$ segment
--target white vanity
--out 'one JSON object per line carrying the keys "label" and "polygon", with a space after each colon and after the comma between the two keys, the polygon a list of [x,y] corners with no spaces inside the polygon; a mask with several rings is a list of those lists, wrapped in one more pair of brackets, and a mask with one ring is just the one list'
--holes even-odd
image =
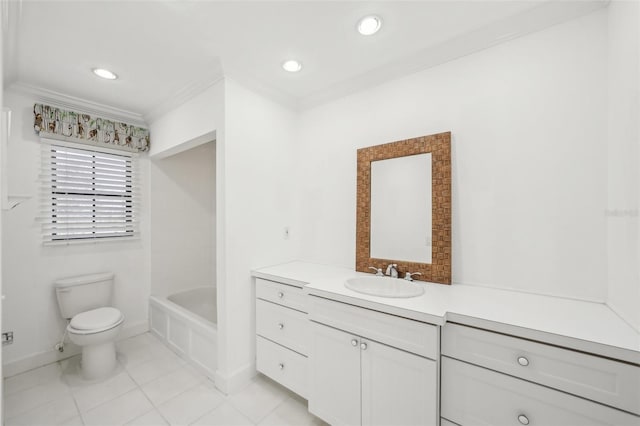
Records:
{"label": "white vanity", "polygon": [[308,399],[311,412],[331,424],[360,425],[640,425],[640,336],[605,305],[473,286],[414,283],[425,288],[424,294],[411,298],[386,298],[358,293],[345,287],[346,279],[367,275],[347,269],[300,262],[293,262],[256,270],[257,370]]}

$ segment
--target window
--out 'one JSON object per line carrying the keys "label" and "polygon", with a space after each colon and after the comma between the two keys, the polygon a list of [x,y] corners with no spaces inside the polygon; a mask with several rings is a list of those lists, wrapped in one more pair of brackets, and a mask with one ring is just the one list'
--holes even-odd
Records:
{"label": "window", "polygon": [[67,145],[42,143],[42,176],[45,205],[42,213],[44,242],[48,243],[115,238],[132,238],[138,235],[137,207],[139,202],[137,180],[137,159],[135,155],[115,153],[72,147]]}

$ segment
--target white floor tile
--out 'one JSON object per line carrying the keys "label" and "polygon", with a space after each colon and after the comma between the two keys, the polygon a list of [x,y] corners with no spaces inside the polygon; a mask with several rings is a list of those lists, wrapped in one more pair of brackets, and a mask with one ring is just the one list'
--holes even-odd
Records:
{"label": "white floor tile", "polygon": [[60,398],[67,394],[71,394],[68,386],[60,380],[56,380],[43,384],[37,385],[21,391],[5,396],[4,406],[5,418],[11,418],[26,413],[31,410],[35,409],[45,404]]}
{"label": "white floor tile", "polygon": [[184,365],[185,361],[175,355],[171,354],[170,356],[165,356],[153,358],[148,361],[135,365],[126,365],[127,370],[133,379],[140,385],[151,381],[176,370]]}
{"label": "white floor tile", "polygon": [[49,382],[60,379],[62,372],[58,363],[53,363],[4,379],[4,394],[7,395]]}
{"label": "white floor tile", "polygon": [[80,365],[81,354],[77,354],[69,358],[64,359],[58,362],[58,363],[63,374],[63,375],[68,373],[69,372],[71,368],[75,368]]}
{"label": "white floor tile", "polygon": [[188,425],[219,406],[224,400],[224,395],[214,388],[205,384],[201,384],[162,404],[158,408],[163,417],[173,426],[182,425]]}
{"label": "white floor tile", "polygon": [[127,339],[121,340],[116,342],[116,347],[118,351],[131,349],[145,347],[151,343],[153,338],[149,333],[144,333],[139,335],[131,337]]}
{"label": "white floor tile", "polygon": [[183,366],[177,370],[145,384],[140,387],[154,405],[158,405],[168,400],[193,387],[204,380],[206,378],[197,372],[190,366]]}
{"label": "white floor tile", "polygon": [[80,411],[84,412],[96,407],[103,403],[111,400],[136,388],[136,384],[125,371],[115,376],[100,383],[74,387],[71,388]]}
{"label": "white floor tile", "polygon": [[160,341],[148,333],[143,335],[133,338],[137,340],[130,344],[129,339],[119,342],[117,346],[117,350],[119,358],[126,367],[133,367],[157,358],[168,357],[170,358],[176,355]]}
{"label": "white floor tile", "polygon": [[20,415],[6,419],[5,426],[22,425],[59,425],[64,424],[79,414],[72,395],[67,395],[47,403],[35,409]]}
{"label": "white floor tile", "polygon": [[281,404],[267,416],[264,420],[259,423],[260,426],[324,426],[328,424],[308,412],[307,403],[304,399],[291,397]]}
{"label": "white floor tile", "polygon": [[62,380],[73,390],[77,388],[86,388],[95,384],[105,383],[126,371],[125,370],[121,363],[117,363],[116,368],[105,377],[97,380],[88,380],[82,377],[82,370],[80,364],[80,357],[67,362],[63,370]]}
{"label": "white floor tile", "polygon": [[149,412],[135,419],[127,424],[129,426],[164,426],[168,425],[168,424],[157,410],[155,408]]}
{"label": "white floor tile", "polygon": [[192,426],[254,426],[254,423],[236,409],[228,402],[224,402],[224,403],[192,424]]}
{"label": "white floor tile", "polygon": [[237,393],[229,397],[230,402],[243,414],[249,418],[253,423],[258,423],[285,400],[289,397],[290,393],[284,388],[263,376],[257,376],[252,383]]}
{"label": "white floor tile", "polygon": [[150,411],[153,407],[141,390],[137,389],[132,391],[103,404],[87,412],[82,414],[84,422],[87,426],[114,426],[123,425],[132,420]]}
{"label": "white floor tile", "polygon": [[132,349],[120,350],[117,351],[117,355],[120,362],[128,368],[136,366],[149,361],[153,359],[154,357],[153,351],[148,348],[142,347],[137,347]]}
{"label": "white floor tile", "polygon": [[[91,426],[95,425],[108,426],[129,424],[141,426],[186,425],[198,420],[201,424],[254,425],[248,417],[229,404],[216,411],[225,401],[225,396],[217,390],[207,378],[166,347],[164,343],[148,332],[117,343],[121,364],[110,378],[97,382],[89,383],[81,379],[78,370],[80,355],[18,375],[5,380],[5,414],[7,426],[30,425]],[[269,393],[269,382],[259,382],[257,393]],[[264,405],[265,395],[259,403]]]}
{"label": "white floor tile", "polygon": [[82,416],[77,415],[79,416],[74,417],[63,423],[58,426],[84,426],[84,423],[81,417]]}

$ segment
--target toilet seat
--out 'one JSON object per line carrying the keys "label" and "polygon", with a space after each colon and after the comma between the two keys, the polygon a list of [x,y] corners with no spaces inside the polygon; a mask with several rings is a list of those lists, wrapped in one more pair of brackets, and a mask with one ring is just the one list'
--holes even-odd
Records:
{"label": "toilet seat", "polygon": [[118,309],[111,307],[103,307],[80,313],[73,317],[68,326],[67,329],[69,333],[86,335],[87,334],[93,334],[106,331],[116,327],[124,321],[124,316]]}

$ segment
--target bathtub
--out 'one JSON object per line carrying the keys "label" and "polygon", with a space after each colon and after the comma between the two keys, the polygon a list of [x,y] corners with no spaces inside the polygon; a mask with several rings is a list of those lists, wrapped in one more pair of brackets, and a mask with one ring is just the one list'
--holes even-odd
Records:
{"label": "bathtub", "polygon": [[217,363],[217,320],[216,289],[212,287],[201,287],[170,295],[166,298],[155,296],[150,296],[149,323],[151,332],[165,342],[167,346],[179,355],[189,361],[210,378],[214,380]]}

